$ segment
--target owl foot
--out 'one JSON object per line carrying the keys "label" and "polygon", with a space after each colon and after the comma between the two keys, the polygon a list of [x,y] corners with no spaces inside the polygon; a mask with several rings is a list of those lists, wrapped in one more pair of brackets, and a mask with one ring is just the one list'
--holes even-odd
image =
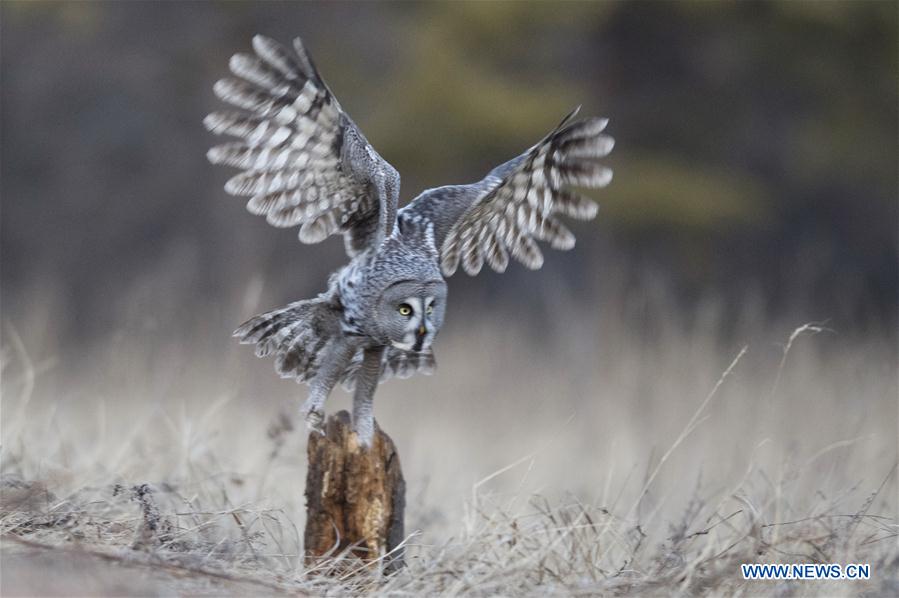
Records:
{"label": "owl foot", "polygon": [[359,444],[362,448],[367,450],[371,449],[372,444],[373,440],[373,435],[367,435],[356,432]]}
{"label": "owl foot", "polygon": [[323,426],[325,418],[324,411],[316,409],[311,409],[306,411],[305,419],[307,428],[310,433],[315,432],[323,436],[325,435],[324,426]]}
{"label": "owl foot", "polygon": [[372,445],[374,434],[374,421],[370,418],[361,418],[354,422],[354,431],[358,438],[360,446],[366,449],[370,449]]}

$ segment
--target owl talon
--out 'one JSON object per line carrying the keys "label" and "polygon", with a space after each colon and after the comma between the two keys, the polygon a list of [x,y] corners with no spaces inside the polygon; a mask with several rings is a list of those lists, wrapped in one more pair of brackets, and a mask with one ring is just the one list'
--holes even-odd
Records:
{"label": "owl talon", "polygon": [[309,433],[316,432],[324,437],[325,434],[323,423],[324,423],[324,411],[314,409],[307,411],[305,419]]}
{"label": "owl talon", "polygon": [[365,449],[370,449],[373,443],[374,433],[374,422],[372,418],[360,418],[354,422],[353,430],[357,437],[360,446]]}
{"label": "owl talon", "polygon": [[373,434],[369,433],[369,434],[355,430],[356,434],[361,447],[367,450],[371,448],[373,439]]}

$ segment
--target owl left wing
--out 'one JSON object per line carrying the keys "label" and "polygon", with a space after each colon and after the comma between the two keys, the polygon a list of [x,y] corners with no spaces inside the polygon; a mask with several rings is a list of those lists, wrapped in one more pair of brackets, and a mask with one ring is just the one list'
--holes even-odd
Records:
{"label": "owl left wing", "polygon": [[216,111],[205,118],[204,125],[213,133],[233,136],[241,140],[215,146],[206,154],[212,163],[236,167],[244,170],[226,182],[225,189],[229,194],[250,197],[246,208],[252,213],[265,216],[268,223],[276,227],[301,226],[298,239],[305,243],[318,243],[333,233],[343,233],[347,252],[352,256],[391,234],[395,221],[400,181],[397,171],[379,155],[344,111],[320,76],[299,38],[295,38],[293,52],[268,38],[256,35],[253,39],[254,54],[235,54],[228,65],[235,77],[222,79],[215,84],[214,92],[222,100],[245,111]]}
{"label": "owl left wing", "polygon": [[603,134],[607,119],[592,118],[571,123],[577,108],[542,140],[523,154],[491,171],[483,181],[472,185],[442,187],[425,193],[400,212],[400,225],[423,218],[434,224],[435,245],[439,249],[441,269],[446,276],[452,275],[460,264],[469,275],[477,275],[485,262],[498,272],[506,271],[510,255],[530,269],[539,269],[543,263],[543,254],[535,241],[546,241],[555,249],[566,250],[574,247],[575,237],[557,218],[562,215],[581,220],[593,219],[598,207],[592,200],[577,193],[572,187],[597,188],[606,186],[612,178],[612,171],[596,160],[608,155],[614,144],[613,138]]}

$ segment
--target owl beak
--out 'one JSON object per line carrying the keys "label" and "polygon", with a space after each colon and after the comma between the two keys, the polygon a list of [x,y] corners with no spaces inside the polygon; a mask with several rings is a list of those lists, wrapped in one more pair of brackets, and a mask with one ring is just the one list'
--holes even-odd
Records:
{"label": "owl beak", "polygon": [[423,323],[421,323],[417,330],[415,343],[412,350],[418,352],[422,350],[423,345],[427,331]]}

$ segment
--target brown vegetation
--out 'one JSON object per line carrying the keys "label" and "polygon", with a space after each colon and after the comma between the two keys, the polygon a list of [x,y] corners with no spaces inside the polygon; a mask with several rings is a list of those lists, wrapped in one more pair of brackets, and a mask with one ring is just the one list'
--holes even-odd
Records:
{"label": "brown vegetation", "polygon": [[[559,344],[543,362],[528,357],[527,344],[489,325],[441,345],[444,375],[387,384],[378,399],[379,420],[388,422],[403,452],[408,491],[407,533],[397,547],[405,552],[407,567],[390,575],[358,559],[346,543],[311,563],[305,558],[301,536],[305,435],[293,433],[292,417],[240,396],[194,395],[190,402],[83,401],[72,408],[40,396],[48,374],[17,350],[14,335],[6,347],[3,398],[2,579],[4,595],[59,595],[79,586],[87,594],[257,594],[261,593],[450,595],[655,594],[887,595],[896,592],[899,563],[894,395],[895,373],[883,344],[842,346],[839,337],[810,325],[789,336],[782,350],[760,341],[723,362],[703,335],[655,331],[655,348],[632,340],[615,344],[593,371],[580,367]],[[871,581],[749,582],[740,577],[740,563],[871,563]],[[575,372],[594,390],[584,395],[561,381]],[[333,441],[323,437],[306,446],[314,453]],[[578,345],[585,336],[571,331],[564,343]],[[336,395],[328,405],[332,412],[347,398]],[[493,356],[488,370],[480,370],[485,355]]]}

